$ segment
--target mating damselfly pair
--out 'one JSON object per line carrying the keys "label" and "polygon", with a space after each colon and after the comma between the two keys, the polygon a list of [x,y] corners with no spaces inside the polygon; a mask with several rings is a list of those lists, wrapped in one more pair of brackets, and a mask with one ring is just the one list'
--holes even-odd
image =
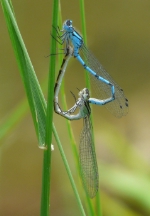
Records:
{"label": "mating damselfly pair", "polygon": [[[81,171],[81,175],[84,187],[86,192],[92,199],[96,194],[99,187],[99,181],[98,168],[96,159],[96,155],[94,146],[94,142],[92,134],[92,125],[90,117],[91,111],[89,104],[106,105],[107,109],[113,114],[117,117],[121,117],[127,114],[128,110],[128,101],[125,96],[122,89],[119,86],[106,71],[85,45],[81,36],[74,28],[71,20],[66,20],[63,25],[63,29],[61,31],[58,27],[54,27],[57,32],[57,38],[55,38],[61,45],[65,44],[65,56],[62,63],[61,68],[59,72],[55,86],[54,101],[54,108],[55,112],[66,118],[70,120],[77,120],[83,118],[83,128],[80,136],[79,153],[79,159]],[[59,105],[58,96],[60,89],[61,84],[69,59],[73,56],[78,60],[85,70],[89,71],[93,90],[96,90],[97,97],[102,99],[92,98],[90,97],[89,90],[85,88],[79,92],[79,97],[76,101],[74,106],[67,111],[62,111]],[[85,59],[85,61],[81,58],[80,51],[82,52]],[[77,114],[73,114],[78,107],[79,111]]]}

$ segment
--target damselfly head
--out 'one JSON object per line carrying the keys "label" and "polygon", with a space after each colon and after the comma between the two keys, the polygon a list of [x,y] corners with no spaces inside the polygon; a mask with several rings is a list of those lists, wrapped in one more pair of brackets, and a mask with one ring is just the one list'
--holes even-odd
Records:
{"label": "damselfly head", "polygon": [[63,29],[67,31],[72,30],[72,20],[66,20],[63,25]]}
{"label": "damselfly head", "polygon": [[85,100],[88,100],[90,96],[89,94],[89,90],[86,88],[82,89],[79,93],[79,96]]}

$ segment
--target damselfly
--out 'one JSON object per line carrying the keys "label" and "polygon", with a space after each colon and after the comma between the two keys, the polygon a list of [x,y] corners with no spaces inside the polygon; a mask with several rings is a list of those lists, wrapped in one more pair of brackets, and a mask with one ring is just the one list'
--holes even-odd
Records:
{"label": "damselfly", "polygon": [[[90,116],[91,112],[89,101],[91,100],[89,92],[90,91],[86,88],[85,88],[79,92],[79,97],[77,101],[76,99],[75,105],[67,111],[62,111],[59,105],[58,95],[60,90],[61,83],[67,66],[69,60],[72,55],[73,51],[70,46],[68,46],[66,52],[66,54],[63,60],[60,71],[59,72],[55,86],[54,93],[54,108],[55,112],[69,120],[77,120],[83,118],[83,128],[80,136],[79,153],[79,158],[81,173],[82,180],[85,190],[91,199],[92,198],[96,195],[99,187],[99,181],[98,168],[96,159],[96,155],[95,151],[94,142],[92,134],[92,125]],[[113,94],[111,99],[111,97],[107,99],[103,100],[100,100],[93,98],[95,102],[96,100],[100,106],[108,103],[114,99],[114,95]],[[74,113],[78,107],[79,111],[76,115]]]}
{"label": "damselfly", "polygon": [[[67,49],[69,45],[73,45],[73,55],[80,63],[90,74],[91,81],[93,90],[97,93],[96,97],[98,98],[102,98],[102,99],[110,97],[110,95],[114,95],[114,91],[115,93],[115,101],[112,97],[112,101],[111,103],[107,103],[106,106],[110,112],[116,116],[117,117],[121,117],[127,114],[128,112],[128,100],[125,96],[123,90],[112,78],[106,71],[103,67],[90,51],[88,49],[85,45],[82,37],[81,36],[75,29],[72,25],[72,20],[66,20],[63,25],[63,29],[61,31],[59,28],[55,28],[57,32],[57,39],[56,39],[60,44],[64,44],[65,42],[65,52],[67,52]],[[101,105],[98,100],[97,102],[91,98],[89,101],[89,103]],[[79,52],[81,50],[85,60],[84,61]],[[61,34],[59,33],[64,32]]]}

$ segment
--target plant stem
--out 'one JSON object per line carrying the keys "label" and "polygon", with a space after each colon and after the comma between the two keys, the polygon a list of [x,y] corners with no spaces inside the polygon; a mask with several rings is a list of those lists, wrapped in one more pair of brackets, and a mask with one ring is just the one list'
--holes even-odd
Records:
{"label": "plant stem", "polygon": [[[47,148],[48,149],[44,151],[43,166],[42,188],[41,205],[41,216],[49,216],[50,214],[50,182],[51,162],[51,149],[52,131],[53,111],[53,102],[54,92],[55,72],[55,62],[56,56],[54,55],[52,55],[50,59],[49,77],[48,82],[48,94],[47,107],[46,126],[46,136],[45,141]],[[53,26],[57,26],[58,22],[58,16],[59,0],[54,0],[53,3],[53,15],[52,22]],[[51,49],[50,53],[56,53],[56,41],[51,39],[51,46],[50,44]],[[52,32],[53,36],[56,37],[56,30],[55,32],[53,27]]]}
{"label": "plant stem", "polygon": [[68,164],[67,160],[65,156],[65,154],[63,150],[62,146],[56,131],[54,124],[53,125],[53,133],[57,143],[61,156],[63,160],[64,165],[65,167],[70,180],[72,187],[76,197],[76,199],[78,203],[82,216],[86,216],[86,215],[83,208],[78,192],[76,188],[75,183],[72,176],[71,171]]}

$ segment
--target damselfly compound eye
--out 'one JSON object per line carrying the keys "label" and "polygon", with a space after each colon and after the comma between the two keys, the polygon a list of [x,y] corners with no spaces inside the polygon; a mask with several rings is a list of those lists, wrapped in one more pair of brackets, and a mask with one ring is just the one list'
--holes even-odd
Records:
{"label": "damselfly compound eye", "polygon": [[67,26],[72,26],[72,20],[67,20],[66,23]]}

